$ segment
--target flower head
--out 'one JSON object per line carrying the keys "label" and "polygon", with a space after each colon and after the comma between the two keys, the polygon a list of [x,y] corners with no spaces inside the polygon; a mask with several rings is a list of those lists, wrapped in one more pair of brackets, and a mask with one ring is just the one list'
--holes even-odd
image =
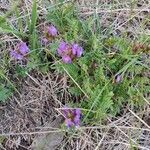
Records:
{"label": "flower head", "polygon": [[29,49],[25,42],[20,42],[17,46],[18,51],[23,55],[26,55],[29,51]]}
{"label": "flower head", "polygon": [[66,126],[69,128],[74,126],[77,127],[80,125],[81,112],[80,109],[72,109],[66,108],[63,110],[63,114],[65,119]]}
{"label": "flower head", "polygon": [[48,27],[47,28],[49,36],[53,36],[53,37],[57,36],[57,29],[52,25]]}
{"label": "flower head", "polygon": [[66,63],[71,63],[73,59],[75,59],[77,57],[81,57],[81,56],[83,52],[83,48],[77,44],[72,44],[72,45],[67,43],[63,41],[61,41],[58,47],[57,52],[60,57],[62,57],[63,62]]}
{"label": "flower head", "polygon": [[58,32],[58,31],[56,27],[52,25],[48,26],[46,26],[44,30],[44,35],[41,39],[41,44],[43,45],[47,45],[49,41],[52,41],[56,36],[57,38]]}
{"label": "flower head", "polygon": [[120,83],[122,79],[122,76],[118,74],[116,74],[115,77],[114,81],[115,80],[114,82],[116,83]]}
{"label": "flower head", "polygon": [[62,41],[61,41],[57,50],[59,56],[63,56],[63,54],[66,50],[67,51],[68,46],[66,42]]}
{"label": "flower head", "polygon": [[10,55],[13,59],[20,60],[24,59],[24,58],[27,54],[29,51],[29,49],[25,42],[21,42],[17,44],[15,48],[15,49],[10,51]]}

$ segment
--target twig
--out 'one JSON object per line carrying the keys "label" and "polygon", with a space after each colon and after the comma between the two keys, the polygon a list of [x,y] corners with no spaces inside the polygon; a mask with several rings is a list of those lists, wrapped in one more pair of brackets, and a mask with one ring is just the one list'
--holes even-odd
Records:
{"label": "twig", "polygon": [[[106,9],[102,10],[97,10],[96,8],[96,12],[97,14],[100,13],[114,13],[118,12],[122,11],[121,12],[125,11],[129,12],[127,11],[137,12],[141,11],[139,12],[145,11],[150,12],[150,9],[146,8],[140,9],[133,9],[123,8],[125,9],[121,8],[123,9],[118,9],[110,10]],[[88,12],[83,12],[79,14],[90,15],[95,13],[95,9],[94,11]]]}
{"label": "twig", "polygon": [[140,148],[142,150],[150,150],[147,148],[142,146],[138,146],[133,144],[129,144],[124,142],[120,142],[115,140],[114,142],[103,142],[107,144],[112,144],[110,143],[115,144],[113,143],[118,144],[122,144],[127,146],[129,147],[133,146],[131,147]]}
{"label": "twig", "polygon": [[135,117],[147,127],[150,129],[150,126],[138,116],[132,111],[133,110],[128,109]]}
{"label": "twig", "polygon": [[52,130],[50,131],[46,131],[32,132],[27,132],[13,133],[15,132],[9,133],[4,133],[0,134],[0,136],[10,136],[23,135],[28,135],[41,134],[55,133],[63,132],[65,130]]}

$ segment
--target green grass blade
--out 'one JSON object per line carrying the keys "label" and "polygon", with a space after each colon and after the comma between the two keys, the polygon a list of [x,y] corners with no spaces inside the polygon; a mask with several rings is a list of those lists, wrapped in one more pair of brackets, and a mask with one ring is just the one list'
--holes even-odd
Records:
{"label": "green grass blade", "polygon": [[31,34],[32,34],[35,29],[37,18],[37,6],[36,2],[37,4],[36,0],[34,0],[33,3],[32,9],[32,13],[30,25],[29,30]]}
{"label": "green grass blade", "polygon": [[20,17],[19,10],[20,9],[16,8],[15,12],[16,14],[17,19],[18,17],[17,21],[18,27],[18,31],[22,32],[23,30],[22,23],[22,19]]}
{"label": "green grass blade", "polygon": [[35,31],[34,31],[31,36],[30,38],[31,48],[33,50],[35,50],[37,45],[38,40],[37,42],[37,36]]}
{"label": "green grass blade", "polygon": [[10,33],[16,36],[17,37],[23,37],[27,36],[27,34],[16,31],[15,30],[10,28],[8,25],[2,26],[0,24],[0,33]]}

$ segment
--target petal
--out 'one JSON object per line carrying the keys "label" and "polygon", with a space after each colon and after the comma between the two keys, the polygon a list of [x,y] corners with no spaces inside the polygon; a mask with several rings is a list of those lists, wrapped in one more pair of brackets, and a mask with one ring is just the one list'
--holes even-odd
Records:
{"label": "petal", "polygon": [[17,55],[16,51],[12,50],[10,52],[10,56],[13,57],[15,57],[16,53]]}
{"label": "petal", "polygon": [[118,83],[119,83],[122,79],[121,75],[116,75],[115,78],[115,82]]}
{"label": "petal", "polygon": [[20,44],[19,42],[19,45],[18,49],[21,54],[26,55],[24,54],[28,53],[29,49],[25,42],[21,42]]}
{"label": "petal", "polygon": [[75,124],[70,120],[72,119],[65,119],[66,126],[69,128]]}
{"label": "petal", "polygon": [[61,41],[59,45],[59,49],[65,49],[67,45],[67,43],[63,41]]}
{"label": "petal", "polygon": [[80,116],[81,114],[81,110],[77,108],[76,110],[75,108],[75,111],[76,115]]}
{"label": "petal", "polygon": [[16,59],[21,60],[23,59],[23,56],[21,54],[17,54]]}
{"label": "petal", "polygon": [[73,121],[75,126],[79,126],[80,122],[80,118],[76,116]]}
{"label": "petal", "polygon": [[80,46],[77,50],[77,57],[81,57],[81,56],[83,52],[83,48],[81,47]]}
{"label": "petal", "polygon": [[78,44],[73,44],[72,47],[72,54],[75,55],[77,54]]}
{"label": "petal", "polygon": [[77,126],[79,126],[80,122],[81,113],[80,109],[75,109],[74,112],[74,124]]}
{"label": "petal", "polygon": [[59,56],[62,56],[63,52],[63,50],[61,49],[57,49],[57,52]]}
{"label": "petal", "polygon": [[57,36],[57,29],[52,25],[48,27],[48,34],[51,36]]}
{"label": "petal", "polygon": [[41,41],[42,44],[45,45],[48,43],[48,39],[44,38],[42,38]]}
{"label": "petal", "polygon": [[72,61],[70,57],[71,56],[63,56],[62,59],[64,63],[68,63],[68,64],[72,63]]}
{"label": "petal", "polygon": [[67,43],[63,41],[61,41],[57,50],[59,56],[62,56],[62,54],[67,48]]}
{"label": "petal", "polygon": [[12,50],[11,49],[10,55],[11,57],[17,60],[22,60],[23,58],[23,56],[22,55],[17,53],[16,51]]}

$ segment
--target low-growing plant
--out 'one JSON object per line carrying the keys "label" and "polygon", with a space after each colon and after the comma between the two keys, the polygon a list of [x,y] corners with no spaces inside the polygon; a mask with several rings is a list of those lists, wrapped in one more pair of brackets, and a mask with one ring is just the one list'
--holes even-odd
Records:
{"label": "low-growing plant", "polygon": [[[13,58],[18,59],[18,54],[21,55],[21,61],[25,58],[27,58],[23,67],[16,63],[15,64],[15,74],[24,77],[28,71],[35,70],[45,71],[46,72],[54,69],[60,73],[66,73],[68,76],[68,83],[69,87],[68,91],[74,96],[77,97],[77,101],[70,101],[70,104],[65,104],[76,108],[80,108],[82,112],[83,123],[92,124],[103,119],[109,115],[117,115],[125,105],[130,105],[134,107],[138,107],[142,106],[144,102],[143,98],[143,94],[147,94],[150,88],[148,82],[147,69],[149,69],[147,61],[149,59],[144,57],[145,53],[145,48],[148,52],[149,46],[139,46],[139,47],[126,37],[124,36],[117,37],[113,36],[109,33],[103,35],[101,31],[101,27],[98,23],[98,18],[93,19],[93,15],[86,18],[79,17],[76,8],[72,3],[68,3],[51,8],[48,12],[46,20],[49,24],[45,28],[40,39],[39,36],[38,30],[36,26],[38,18],[36,0],[33,3],[31,19],[26,22],[28,29],[28,33],[22,33],[23,30],[21,20],[18,20],[18,25],[20,29],[14,32],[11,32],[12,28],[6,30],[20,37],[23,45],[28,49],[25,53],[20,52],[19,48],[13,50]],[[2,95],[0,101],[4,101],[11,95],[8,89],[2,84],[0,87],[0,94]],[[69,116],[73,124],[75,124],[72,117],[76,116],[73,111],[68,111],[70,112]],[[1,18],[1,29],[7,24],[5,18]],[[18,10],[15,15],[19,16]],[[7,69],[12,68],[11,64]]]}
{"label": "low-growing plant", "polygon": [[[65,72],[71,79],[67,82],[70,86],[68,90],[75,96],[78,96],[78,102],[72,103],[69,104],[73,107],[78,107],[83,108],[84,112],[83,119],[84,123],[94,123],[104,118],[108,115],[115,115],[120,112],[122,108],[126,105],[130,105],[134,107],[139,107],[143,105],[144,101],[140,94],[144,94],[148,93],[149,86],[148,84],[148,76],[146,76],[142,73],[146,73],[147,68],[142,65],[143,63],[142,58],[144,54],[144,51],[140,53],[134,53],[133,45],[131,40],[126,37],[114,37],[108,34],[105,38],[102,34],[98,33],[96,29],[94,32],[94,28],[96,25],[96,21],[92,20],[92,17],[85,18],[83,19],[78,16],[73,6],[71,5],[64,5],[50,11],[48,15],[48,20],[58,28],[60,35],[60,39],[69,42],[78,42],[83,48],[83,54],[81,58],[75,59],[72,63],[66,64],[62,62],[56,63],[56,69],[60,72]],[[100,26],[98,30],[100,31]]]}

